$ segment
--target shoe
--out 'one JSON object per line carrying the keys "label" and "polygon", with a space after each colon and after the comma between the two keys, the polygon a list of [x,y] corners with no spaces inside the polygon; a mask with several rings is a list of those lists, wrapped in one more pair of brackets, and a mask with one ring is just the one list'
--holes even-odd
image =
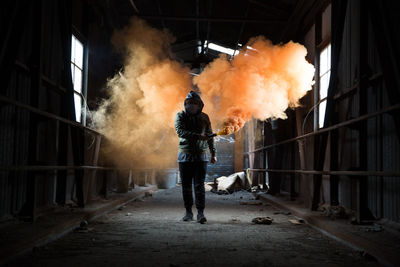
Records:
{"label": "shoe", "polygon": [[201,212],[200,211],[197,215],[197,222],[202,223],[200,224],[204,224],[207,220],[203,213]]}
{"label": "shoe", "polygon": [[186,212],[183,218],[181,219],[184,221],[192,221],[193,219],[193,213],[189,212]]}

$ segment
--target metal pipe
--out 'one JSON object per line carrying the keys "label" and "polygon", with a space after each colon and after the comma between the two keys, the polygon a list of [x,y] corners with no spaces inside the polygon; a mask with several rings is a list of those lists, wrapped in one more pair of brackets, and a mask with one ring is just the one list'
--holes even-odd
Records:
{"label": "metal pipe", "polygon": [[4,96],[0,95],[0,102],[4,102],[18,107],[29,111],[36,114],[65,123],[72,126],[80,128],[98,135],[102,135],[102,134],[93,129],[87,127],[81,124],[74,121],[69,120],[59,116],[39,109],[19,102]]}
{"label": "metal pipe", "polygon": [[320,134],[327,132],[346,126],[380,115],[386,113],[399,109],[400,109],[400,103],[382,109],[378,111],[368,114],[360,116],[360,117],[349,120],[333,125],[329,127],[323,128],[319,130],[289,139],[273,144],[259,148],[256,149],[252,151],[246,152],[243,153],[246,154],[254,153],[268,149],[269,149],[276,146],[293,142],[297,140]]}
{"label": "metal pipe", "polygon": [[129,168],[103,167],[105,166],[49,166],[46,165],[42,166],[37,165],[37,166],[22,165],[20,166],[2,166],[0,167],[0,171],[55,171],[76,170],[129,170]]}
{"label": "metal pipe", "polygon": [[286,173],[298,173],[302,174],[321,175],[336,175],[357,176],[381,176],[396,177],[400,177],[400,172],[392,171],[327,171],[305,170],[288,170],[268,169],[248,169],[246,170],[257,172],[265,172]]}
{"label": "metal pipe", "polygon": [[[134,168],[120,168],[108,166],[92,166],[88,165],[76,166],[63,166],[41,165],[16,165],[14,166],[0,166],[0,172],[3,171],[56,171],[77,170],[131,170]],[[155,168],[149,169],[151,168],[135,168],[135,170],[145,171],[152,170]]]}

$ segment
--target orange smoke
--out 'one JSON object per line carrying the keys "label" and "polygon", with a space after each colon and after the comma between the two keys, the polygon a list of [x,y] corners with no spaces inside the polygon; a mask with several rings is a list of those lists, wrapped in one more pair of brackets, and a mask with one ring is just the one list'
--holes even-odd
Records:
{"label": "orange smoke", "polygon": [[94,114],[92,120],[95,128],[105,135],[107,144],[103,151],[106,157],[120,167],[137,167],[148,168],[171,166],[176,160],[178,142],[174,129],[174,119],[177,112],[182,109],[184,99],[191,86],[190,70],[176,61],[170,59],[169,48],[174,39],[172,35],[166,31],[161,31],[150,27],[142,20],[134,18],[128,26],[113,35],[112,42],[125,56],[124,70],[109,80],[106,88],[109,95],[108,99],[103,101],[98,109]]}
{"label": "orange smoke", "polygon": [[[190,69],[173,60],[170,51],[170,45],[175,39],[168,31],[161,31],[150,27],[142,20],[134,18],[128,26],[113,35],[112,42],[125,56],[124,69],[108,81],[106,90],[110,97],[103,101],[92,117],[93,126],[105,136],[107,141],[103,151],[106,157],[120,167],[140,167],[148,168],[167,167],[176,162],[178,139],[174,130],[174,119],[177,112],[182,110],[185,97],[191,87]],[[302,45],[291,42],[284,45],[274,45],[263,37],[258,37],[250,40],[247,46],[252,48],[242,50],[231,62],[224,54],[210,63],[200,75],[194,78],[194,82],[200,88],[205,106],[205,112],[209,113],[212,120],[223,128],[218,134],[225,135],[237,131],[252,117],[263,120],[267,118],[286,118],[285,109],[299,105],[299,100],[311,87],[315,68],[304,60],[307,52]]]}
{"label": "orange smoke", "polygon": [[263,120],[270,118],[287,118],[285,112],[288,107],[293,108],[299,106],[299,99],[305,95],[312,87],[314,72],[314,67],[305,60],[307,52],[306,48],[300,44],[291,41],[283,45],[273,45],[272,42],[261,36],[251,39],[246,46],[249,49],[242,49],[238,55],[231,61],[223,54],[207,66],[201,74],[194,78],[194,83],[198,85],[204,99],[211,107],[206,105],[206,110],[212,111],[216,118],[224,118],[217,122],[223,129],[217,133],[221,135],[230,134],[242,128],[246,121],[252,118]]}

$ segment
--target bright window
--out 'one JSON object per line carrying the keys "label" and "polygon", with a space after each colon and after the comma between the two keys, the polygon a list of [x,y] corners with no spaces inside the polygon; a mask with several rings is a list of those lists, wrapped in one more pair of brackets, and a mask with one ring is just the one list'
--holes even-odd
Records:
{"label": "bright window", "polygon": [[239,52],[238,50],[234,50],[230,48],[224,47],[210,42],[209,43],[207,39],[204,44],[204,47],[207,47],[209,49],[223,53],[233,56],[236,56]]}
{"label": "bright window", "polygon": [[74,92],[74,99],[75,107],[76,121],[81,123],[82,119],[83,111],[82,107],[83,101],[83,75],[84,47],[82,43],[72,34],[71,49],[71,69],[72,77]]}
{"label": "bright window", "polygon": [[318,112],[319,116],[318,121],[319,128],[322,128],[324,124],[325,113],[326,109],[326,103],[327,103],[326,99],[328,91],[329,82],[331,69],[331,46],[330,44],[322,50],[320,54],[320,73],[319,96],[319,101],[322,101],[321,102],[318,107]]}

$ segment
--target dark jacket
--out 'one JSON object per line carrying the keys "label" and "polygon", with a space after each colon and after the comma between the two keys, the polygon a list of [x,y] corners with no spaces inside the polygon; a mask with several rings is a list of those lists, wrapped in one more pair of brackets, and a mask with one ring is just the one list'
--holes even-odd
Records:
{"label": "dark jacket", "polygon": [[[184,110],[177,113],[175,121],[175,130],[179,137],[179,151],[182,152],[192,154],[198,154],[205,153],[209,147],[211,155],[215,155],[216,151],[214,141],[214,139],[212,138],[208,140],[200,140],[199,138],[200,134],[212,134],[212,130],[210,121],[208,115],[201,111],[195,115],[190,115]],[[186,97],[185,101],[189,99],[194,99],[199,100],[203,108],[204,105],[199,95],[192,91]]]}

